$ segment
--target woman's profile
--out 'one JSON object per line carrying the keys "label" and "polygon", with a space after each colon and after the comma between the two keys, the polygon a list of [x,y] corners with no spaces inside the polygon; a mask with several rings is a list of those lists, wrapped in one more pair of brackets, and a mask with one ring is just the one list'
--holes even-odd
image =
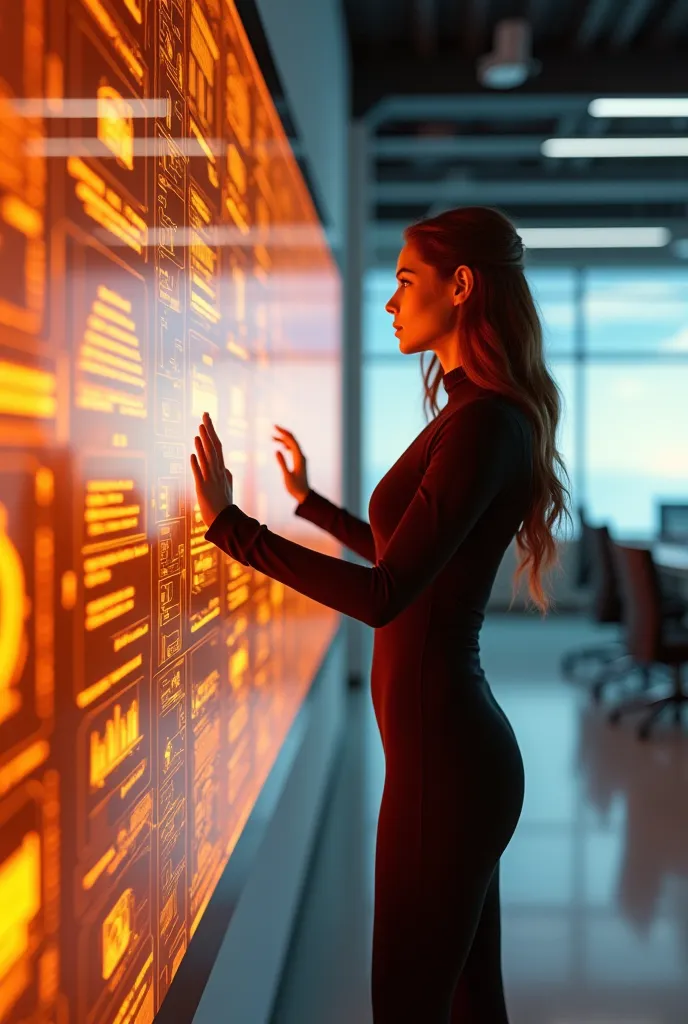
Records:
{"label": "woman's profile", "polygon": [[[334,505],[308,485],[305,458],[294,436],[281,427],[277,437],[295,456],[292,470],[277,452],[287,489],[300,502],[295,510],[373,564],[367,567],[318,553],[271,532],[233,504],[231,474],[224,465],[220,442],[208,416],[200,427],[191,461],[207,538],[236,560],[375,628],[370,693],[385,754],[385,778],[377,831],[371,992],[374,1024],[508,1024],[501,968],[499,864],[521,815],[525,788],[523,761],[516,737],[481,668],[479,635],[498,567],[514,537],[519,558],[512,594],[527,571],[529,599],[544,615],[552,603],[542,584],[542,571],[558,562],[554,530],[567,509],[566,469],[555,444],[561,406],[559,389],[546,367],[539,316],[523,271],[523,245],[512,223],[497,209],[457,208],[407,228],[396,268],[397,288],[387,305],[403,355],[435,353],[423,381],[433,417],[374,488],[369,505],[369,523]],[[440,411],[436,398],[441,383],[448,400]]]}

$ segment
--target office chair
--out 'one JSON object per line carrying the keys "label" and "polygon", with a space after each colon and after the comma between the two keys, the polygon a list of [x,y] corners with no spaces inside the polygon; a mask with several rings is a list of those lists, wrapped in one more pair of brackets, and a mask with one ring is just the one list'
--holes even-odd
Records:
{"label": "office chair", "polygon": [[[622,604],[614,561],[611,551],[612,542],[606,525],[594,527],[585,519],[582,506],[578,509],[581,522],[581,538],[579,542],[582,550],[579,556],[577,581],[592,582],[593,588],[589,611],[593,621],[600,623],[622,623]],[[604,686],[609,682],[618,681],[637,667],[628,653],[624,642],[621,638],[601,645],[595,645],[568,652],[561,658],[560,669],[565,678],[575,679],[577,671],[582,664],[591,662],[599,668],[592,678],[585,679],[592,682],[591,695],[595,701],[600,700]]]}
{"label": "office chair", "polygon": [[643,719],[638,728],[638,738],[647,739],[652,725],[666,707],[673,707],[675,724],[681,724],[682,706],[688,702],[688,696],[682,687],[681,668],[688,660],[688,628],[669,619],[664,613],[659,577],[650,549],[645,547],[631,547],[613,543],[613,550],[623,598],[627,648],[635,663],[647,671],[657,664],[670,668],[672,677],[672,690],[668,696],[657,700],[641,697],[626,701],[612,709],[608,716],[610,722],[615,723],[628,711],[650,709],[651,713]]}
{"label": "office chair", "polygon": [[[590,610],[594,621],[598,623],[617,623],[621,625],[623,621],[623,602],[620,590],[613,543],[607,525],[593,526],[582,515],[582,524],[592,566],[593,596]],[[599,663],[599,668],[591,680],[591,697],[598,703],[607,684],[617,682],[640,669],[643,689],[649,689],[651,669],[645,666],[639,666],[631,655],[622,633],[620,638],[601,645],[583,648],[564,655],[561,664],[561,672],[567,679],[574,675],[579,662]],[[688,610],[685,600],[678,595],[664,594],[660,591],[661,614],[666,620],[680,622]]]}

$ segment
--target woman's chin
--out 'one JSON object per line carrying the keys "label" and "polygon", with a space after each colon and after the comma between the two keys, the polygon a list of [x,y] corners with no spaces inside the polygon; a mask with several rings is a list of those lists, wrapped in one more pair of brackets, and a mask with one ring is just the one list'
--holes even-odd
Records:
{"label": "woman's chin", "polygon": [[399,352],[400,351],[406,354],[414,354],[420,350],[413,347],[413,342],[408,339],[404,339],[403,333],[399,336],[398,343]]}

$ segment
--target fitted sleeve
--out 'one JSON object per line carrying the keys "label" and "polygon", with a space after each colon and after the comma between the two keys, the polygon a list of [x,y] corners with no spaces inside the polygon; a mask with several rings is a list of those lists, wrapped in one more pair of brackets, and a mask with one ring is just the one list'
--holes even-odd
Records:
{"label": "fitted sleeve", "polygon": [[431,439],[427,467],[417,489],[377,563],[371,567],[358,565],[315,551],[277,535],[233,504],[226,507],[216,518],[204,536],[231,557],[325,605],[376,628],[387,625],[433,582],[495,497],[509,484],[518,469],[522,452],[519,427],[506,410],[492,399],[478,399],[444,419]]}
{"label": "fitted sleeve", "polygon": [[311,488],[306,497],[296,508],[295,514],[311,522],[341,542],[344,546],[372,563],[376,560],[375,544],[370,524],[339,507]]}

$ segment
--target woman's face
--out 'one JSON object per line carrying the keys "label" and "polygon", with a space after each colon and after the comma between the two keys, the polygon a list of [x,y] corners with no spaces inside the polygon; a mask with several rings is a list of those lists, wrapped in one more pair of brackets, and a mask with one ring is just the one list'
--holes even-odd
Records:
{"label": "woman's face", "polygon": [[396,272],[398,288],[384,308],[392,315],[400,349],[405,355],[434,350],[444,367],[451,362],[456,366],[458,357],[458,320],[459,306],[468,297],[473,283],[473,275],[468,267],[460,266],[451,280],[442,280],[433,266],[423,263],[413,243],[406,243],[399,254]]}

